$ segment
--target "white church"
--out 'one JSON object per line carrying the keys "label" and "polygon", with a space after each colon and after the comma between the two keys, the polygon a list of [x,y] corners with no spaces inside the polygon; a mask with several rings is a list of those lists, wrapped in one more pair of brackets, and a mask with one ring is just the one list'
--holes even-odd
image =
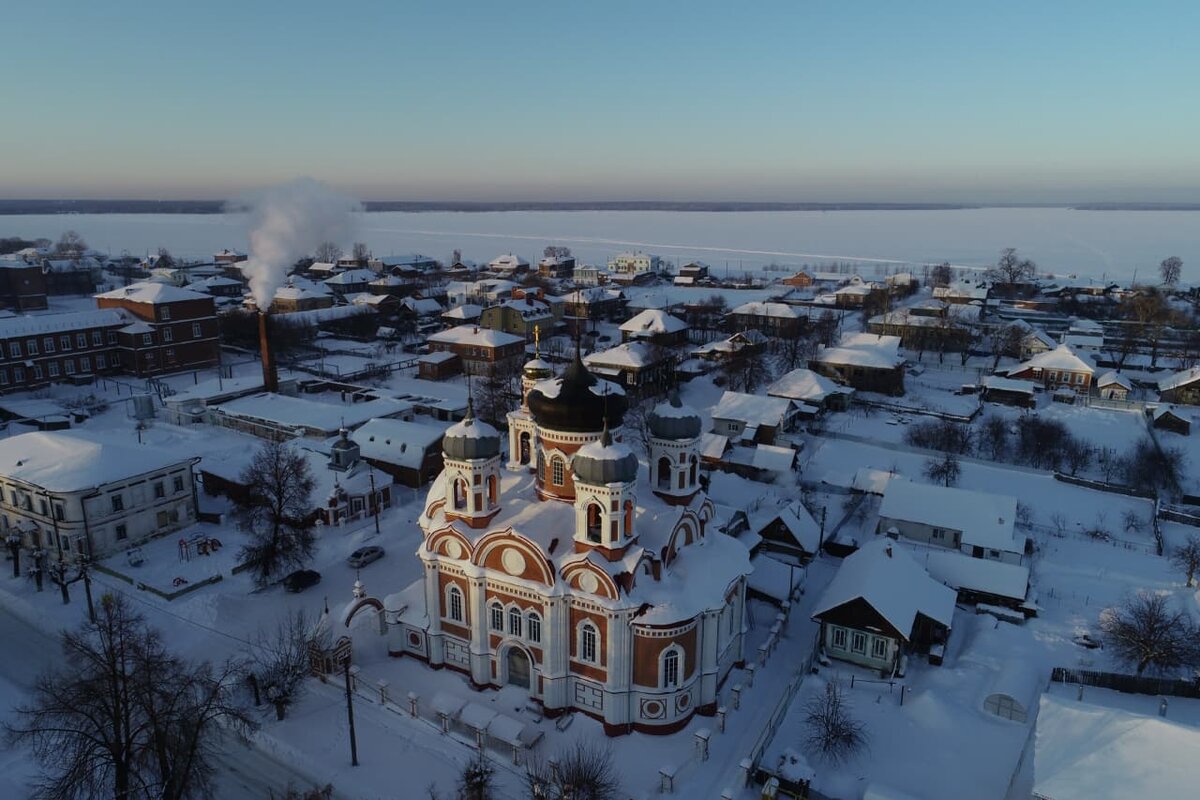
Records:
{"label": "white church", "polygon": [[444,469],[430,489],[419,523],[425,536],[417,554],[424,564],[424,578],[384,601],[389,652],[461,672],[477,687],[520,686],[552,717],[574,709],[601,720],[610,736],[636,731],[666,734],[683,726],[695,714],[715,714],[718,687],[743,656],[745,581],[751,569],[745,545],[715,529],[713,506],[700,486],[697,444],[702,425],[699,415],[676,398],[658,405],[648,417],[651,438],[648,476],[618,434],[627,404],[620,387],[591,375],[577,355],[560,378],[539,358],[524,366],[522,407],[508,415],[510,461],[503,465],[500,433],[471,414],[444,434]]}

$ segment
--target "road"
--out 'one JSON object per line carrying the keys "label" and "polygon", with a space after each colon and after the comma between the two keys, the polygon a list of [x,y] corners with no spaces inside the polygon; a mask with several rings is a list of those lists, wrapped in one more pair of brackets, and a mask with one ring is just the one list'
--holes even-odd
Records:
{"label": "road", "polygon": [[[272,790],[278,795],[289,783],[299,788],[321,784],[316,778],[281,761],[262,749],[246,745],[231,735],[222,733],[218,740],[219,748],[216,758],[214,796],[236,800],[262,800],[269,797]],[[42,671],[60,662],[61,652],[57,637],[29,623],[0,603],[0,651],[0,687],[9,691],[0,693],[8,703],[21,701],[15,693],[28,691],[35,676]],[[23,757],[14,758],[11,752],[6,754],[5,763],[28,776]],[[13,784],[11,790],[17,791],[20,784]],[[337,792],[336,797],[345,799],[345,795]],[[5,796],[17,796],[6,791]]]}

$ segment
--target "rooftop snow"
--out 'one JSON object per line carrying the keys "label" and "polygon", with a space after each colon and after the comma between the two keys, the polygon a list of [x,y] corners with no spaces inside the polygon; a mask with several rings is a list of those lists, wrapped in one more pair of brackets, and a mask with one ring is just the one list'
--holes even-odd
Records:
{"label": "rooftop snow", "polygon": [[131,285],[95,295],[96,298],[126,300],[139,303],[158,304],[195,300],[212,300],[208,295],[182,288],[156,282],[138,282]]}
{"label": "rooftop snow", "polygon": [[147,445],[134,446],[101,441],[75,432],[31,432],[0,440],[0,475],[57,492],[78,491],[193,462],[191,458]]}
{"label": "rooftop snow", "polygon": [[767,388],[767,394],[771,396],[820,404],[830,394],[852,394],[852,389],[838,385],[831,380],[809,369],[799,368],[787,373],[778,379]]}
{"label": "rooftop snow", "polygon": [[594,367],[618,367],[641,368],[658,363],[663,360],[664,356],[660,354],[650,345],[643,342],[628,342],[609,349],[589,354],[583,360],[590,370]]}
{"label": "rooftop snow", "polygon": [[349,436],[359,446],[361,455],[366,458],[415,469],[421,468],[427,447],[441,440],[443,432],[440,428],[396,419],[377,418],[370,420]]}
{"label": "rooftop snow", "polygon": [[1079,355],[1067,344],[1063,344],[1052,350],[1035,355],[1027,361],[1010,370],[1010,374],[1036,368],[1055,370],[1063,370],[1091,374],[1095,372],[1095,367],[1090,361]]}
{"label": "rooftop snow", "polygon": [[932,577],[953,588],[985,593],[1023,601],[1027,596],[1030,578],[1029,569],[1024,566],[986,559],[972,557],[960,552],[937,549],[924,552],[924,567]]}
{"label": "rooftop snow", "polygon": [[646,309],[625,322],[620,327],[621,331],[633,334],[664,334],[677,332],[687,329],[687,323],[659,309]]}
{"label": "rooftop snow", "polygon": [[736,420],[763,426],[778,427],[785,421],[791,407],[791,401],[785,398],[769,397],[730,391],[725,391],[717,404],[712,410],[711,415],[712,419],[721,419]]}
{"label": "rooftop snow", "polygon": [[525,342],[522,337],[486,328],[468,325],[462,325],[429,335],[428,341],[435,343],[457,344],[479,346],[497,347]]}
{"label": "rooftop snow", "polygon": [[900,366],[904,359],[899,355],[900,337],[863,333],[855,333],[843,337],[841,343],[837,346],[822,348],[815,359],[823,363],[844,364],[882,369],[890,369]]}
{"label": "rooftop snow", "polygon": [[119,309],[102,309],[101,310],[27,316],[13,316],[0,319],[0,340],[22,336],[82,330],[97,327],[106,327],[126,324],[127,319]]}
{"label": "rooftop snow", "polygon": [[320,431],[335,431],[340,427],[355,428],[376,417],[387,417],[402,413],[412,408],[410,403],[386,397],[351,404],[335,404],[271,393],[262,393],[229,401],[219,406],[219,411],[232,416],[257,419],[289,428],[303,427]]}
{"label": "rooftop snow", "polygon": [[807,317],[807,313],[798,307],[782,303],[768,302],[748,302],[734,308],[728,313],[740,315],[790,319],[801,319]]}
{"label": "rooftop snow", "polygon": [[923,524],[962,532],[962,543],[1012,552],[1022,552],[1023,547],[1014,537],[1017,499],[1009,496],[905,481],[891,481],[888,486],[879,509],[880,524],[885,525],[885,519]]}
{"label": "rooftop snow", "polygon": [[1159,391],[1167,391],[1193,382],[1200,379],[1200,366],[1183,370],[1159,381],[1158,386]]}

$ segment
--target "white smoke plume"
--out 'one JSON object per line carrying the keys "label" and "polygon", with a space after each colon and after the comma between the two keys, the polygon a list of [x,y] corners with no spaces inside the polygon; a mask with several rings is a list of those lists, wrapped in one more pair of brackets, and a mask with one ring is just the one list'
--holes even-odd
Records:
{"label": "white smoke plume", "polygon": [[248,212],[251,228],[249,234],[249,259],[242,264],[242,271],[248,278],[252,295],[258,308],[265,312],[270,306],[277,290],[285,284],[288,274],[297,260],[310,253],[323,241],[345,242],[350,236],[354,213],[362,210],[361,202],[335,191],[313,179],[301,178],[245,196],[236,205],[237,210]]}

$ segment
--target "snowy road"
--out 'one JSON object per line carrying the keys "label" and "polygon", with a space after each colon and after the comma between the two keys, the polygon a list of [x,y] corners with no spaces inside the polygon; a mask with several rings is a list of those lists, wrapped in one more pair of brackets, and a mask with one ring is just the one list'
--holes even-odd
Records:
{"label": "snowy road", "polygon": [[[278,793],[290,783],[300,788],[320,783],[317,779],[294,768],[260,749],[248,747],[229,736],[222,736],[217,762],[215,796],[239,800],[253,798],[257,800],[269,797],[271,789]],[[21,700],[20,694],[30,689],[35,675],[60,661],[59,643],[56,637],[29,623],[0,603],[0,640],[7,644],[0,648],[0,698],[6,708]],[[0,796],[16,797],[24,793],[23,782],[33,775],[25,754],[18,751],[7,751],[0,763],[4,777],[0,782]],[[346,797],[338,792],[334,797]]]}

